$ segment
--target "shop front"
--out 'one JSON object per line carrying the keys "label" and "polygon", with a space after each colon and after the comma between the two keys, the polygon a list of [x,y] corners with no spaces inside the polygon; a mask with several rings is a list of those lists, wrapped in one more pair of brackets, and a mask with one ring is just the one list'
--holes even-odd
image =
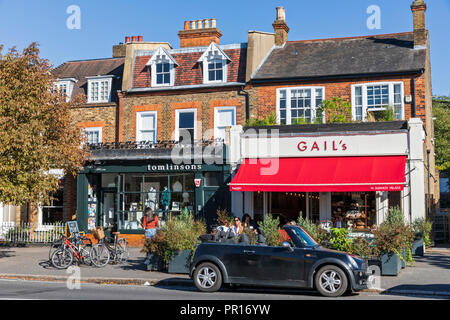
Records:
{"label": "shop front", "polygon": [[217,208],[230,208],[231,196],[226,185],[230,176],[230,167],[224,163],[222,147],[218,156],[213,159],[200,157],[181,160],[173,157],[171,149],[160,150],[156,148],[148,149],[109,149],[99,148],[94,150],[92,160],[77,177],[77,219],[81,230],[89,231],[98,226],[102,226],[107,230],[117,230],[123,234],[135,234],[142,238],[144,231],[141,225],[141,221],[145,208],[151,208],[158,216],[161,224],[183,212],[190,212],[198,218],[203,219],[209,224],[213,224]]}
{"label": "shop front", "polygon": [[384,220],[390,207],[399,207],[403,210],[406,220],[411,221],[424,215],[423,151],[423,130],[421,124],[412,120],[409,124],[404,121],[381,123],[365,123],[287,126],[256,128],[246,128],[245,132],[235,131],[235,135],[239,137],[242,145],[239,162],[235,167],[233,179],[229,186],[232,193],[234,212],[250,213],[258,221],[267,213],[280,217],[281,222],[297,220],[298,216],[337,227],[350,227],[355,230],[366,232],[373,230]]}

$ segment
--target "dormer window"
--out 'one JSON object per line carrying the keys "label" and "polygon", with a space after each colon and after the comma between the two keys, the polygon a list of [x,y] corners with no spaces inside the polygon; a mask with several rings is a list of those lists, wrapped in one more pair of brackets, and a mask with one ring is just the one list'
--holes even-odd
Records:
{"label": "dormer window", "polygon": [[107,103],[111,102],[111,94],[112,80],[113,76],[98,76],[94,77],[87,77],[88,81],[88,89],[87,87],[88,95],[88,103]]}
{"label": "dormer window", "polygon": [[208,82],[222,82],[224,77],[223,76],[223,60],[219,59],[214,59],[208,63]]}
{"label": "dormer window", "polygon": [[165,48],[159,47],[153,55],[146,65],[151,68],[151,87],[166,86],[173,86],[175,82],[175,66],[178,66],[178,64],[175,60]]}
{"label": "dormer window", "polygon": [[203,67],[203,83],[207,84],[210,83],[222,83],[227,82],[227,64],[231,60],[219,46],[213,41],[197,62],[202,63]]}
{"label": "dormer window", "polygon": [[52,92],[58,92],[63,95],[66,96],[66,101],[67,103],[70,99],[73,91],[74,85],[77,81],[78,80],[71,78],[67,78],[69,79],[58,79],[58,80],[54,82],[54,86],[53,87]]}
{"label": "dormer window", "polygon": [[171,66],[170,68],[170,64],[167,60],[167,62],[163,62],[156,64],[156,84],[159,85],[170,85],[171,81],[171,76],[170,72]]}

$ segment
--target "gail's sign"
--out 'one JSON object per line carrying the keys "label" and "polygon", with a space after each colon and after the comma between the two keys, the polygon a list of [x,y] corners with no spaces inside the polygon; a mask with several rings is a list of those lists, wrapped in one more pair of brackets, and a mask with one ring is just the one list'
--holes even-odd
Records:
{"label": "gail's sign", "polygon": [[306,152],[311,151],[309,152],[320,151],[328,151],[326,150],[335,151],[345,151],[347,150],[347,146],[345,142],[343,140],[339,140],[321,141],[314,140],[314,141],[308,143],[307,141],[301,141],[298,145],[298,150],[302,152]]}
{"label": "gail's sign", "polygon": [[283,136],[251,136],[243,137],[242,150],[242,158],[274,158],[297,157],[325,157],[348,156],[367,156],[400,155],[408,154],[408,144],[407,133],[402,133],[389,132],[387,133],[368,133],[328,135]]}

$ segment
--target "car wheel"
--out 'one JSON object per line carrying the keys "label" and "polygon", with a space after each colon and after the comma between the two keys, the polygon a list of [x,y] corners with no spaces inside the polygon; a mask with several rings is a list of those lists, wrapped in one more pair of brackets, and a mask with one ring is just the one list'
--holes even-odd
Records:
{"label": "car wheel", "polygon": [[193,277],[195,286],[202,292],[216,292],[221,288],[222,284],[222,276],[219,268],[215,265],[211,263],[203,263],[195,269]]}
{"label": "car wheel", "polygon": [[342,295],[346,292],[348,284],[348,280],[346,275],[344,271],[340,268],[336,266],[332,265],[322,267],[316,274],[315,277],[315,285],[320,294],[327,297],[338,297]]}

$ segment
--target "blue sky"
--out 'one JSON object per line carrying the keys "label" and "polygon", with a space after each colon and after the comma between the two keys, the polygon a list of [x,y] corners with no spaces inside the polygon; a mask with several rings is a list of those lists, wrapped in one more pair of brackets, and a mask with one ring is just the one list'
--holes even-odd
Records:
{"label": "blue sky", "polygon": [[[184,21],[209,18],[216,18],[218,28],[224,33],[220,44],[247,42],[247,30],[273,31],[272,24],[275,18],[275,7],[284,6],[286,10],[286,19],[290,29],[289,40],[299,40],[403,32],[412,30],[412,15],[410,8],[411,0],[249,0],[205,1],[201,0],[179,1],[131,0],[127,1],[87,0],[43,0],[39,1],[21,0],[0,0],[0,42],[6,49],[16,45],[20,50],[33,41],[40,43],[41,55],[57,65],[69,60],[110,57],[112,53],[112,45],[124,41],[125,36],[142,35],[145,41],[159,41],[168,42],[175,48],[179,47],[178,31],[183,29]],[[432,68],[433,93],[437,95],[450,95],[449,59],[450,45],[450,0],[426,0],[428,6],[427,15],[427,27],[430,31]],[[70,15],[65,12],[70,5],[78,5],[81,10],[81,29],[71,30],[67,28],[66,22]],[[366,22],[369,17],[365,10],[371,5],[378,5],[381,10],[381,28],[370,30]]]}

